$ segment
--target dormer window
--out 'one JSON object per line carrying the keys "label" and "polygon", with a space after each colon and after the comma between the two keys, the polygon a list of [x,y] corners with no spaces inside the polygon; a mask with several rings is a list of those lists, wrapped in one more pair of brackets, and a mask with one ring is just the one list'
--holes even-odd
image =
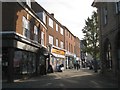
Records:
{"label": "dormer window", "polygon": [[26,4],[30,7],[31,7],[31,0],[26,0]]}

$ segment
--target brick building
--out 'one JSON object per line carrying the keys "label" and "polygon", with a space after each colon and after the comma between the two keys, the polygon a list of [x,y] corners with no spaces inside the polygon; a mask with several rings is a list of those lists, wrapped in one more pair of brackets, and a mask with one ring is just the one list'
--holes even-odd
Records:
{"label": "brick building", "polygon": [[96,2],[96,0],[95,0],[92,5],[92,6],[97,7],[98,11],[99,26],[100,32],[100,59],[102,63],[102,73],[104,73],[106,75],[111,76],[111,78],[117,78],[117,80],[120,80],[120,51],[120,35],[119,37],[120,31],[120,2]]}
{"label": "brick building", "polygon": [[80,59],[81,61],[80,56],[80,39],[79,38],[75,36],[74,38],[75,44],[74,51],[76,58],[75,56],[76,60],[77,61],[80,63]]}
{"label": "brick building", "polygon": [[54,18],[54,14],[53,13],[51,14],[49,13],[36,2],[31,3],[35,6],[33,7],[32,7],[35,12],[36,12],[43,22],[45,22],[45,23],[47,27],[47,34],[45,38],[46,38],[46,42],[47,48],[48,48],[50,53],[51,53],[50,57],[50,61],[49,64],[52,65],[54,71],[56,71],[57,65],[63,64],[64,66],[65,64],[65,56],[64,41],[64,32],[63,25]]}
{"label": "brick building", "polygon": [[47,32],[46,31],[47,27],[45,25],[39,18],[31,8],[31,3],[28,4],[28,2],[3,2],[2,5],[2,33],[1,31],[2,37],[2,47],[0,47],[1,48],[2,48],[2,75],[3,80],[9,80],[7,81],[12,82],[16,79],[25,78],[22,76],[30,76],[41,73],[41,74],[45,74],[46,70],[46,68],[41,68],[41,65],[45,67],[46,67],[46,60],[47,56],[45,56],[46,49],[41,45],[41,31]]}
{"label": "brick building", "polygon": [[65,43],[66,57],[66,68],[69,69],[67,68],[72,68],[73,66],[75,55],[75,51],[74,53],[75,47],[75,39],[73,34],[69,31],[67,27],[64,26],[65,34]]}
{"label": "brick building", "polygon": [[[30,0],[26,0],[26,2],[2,2],[2,32],[0,33],[2,36],[2,46],[0,46],[2,50],[2,77],[3,75],[2,79],[7,81],[12,82],[17,79],[20,79],[33,76],[34,75],[41,75],[46,74],[50,64],[55,72],[56,70],[58,65],[59,65],[63,64],[65,68],[71,67],[76,57],[74,56],[80,57],[80,48],[78,47],[80,43],[78,38],[73,35],[69,30],[58,21],[54,18],[54,14],[50,14],[42,7],[36,2],[30,2]],[[11,11],[9,13],[8,9],[9,10]],[[67,63],[71,63],[71,65],[69,64]]]}

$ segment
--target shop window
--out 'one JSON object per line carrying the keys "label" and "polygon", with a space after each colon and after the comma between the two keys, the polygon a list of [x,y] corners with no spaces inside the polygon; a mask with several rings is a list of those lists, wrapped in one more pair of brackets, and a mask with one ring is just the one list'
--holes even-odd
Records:
{"label": "shop window", "polygon": [[29,74],[33,74],[35,71],[36,64],[35,63],[35,54],[33,53],[28,52],[24,51],[15,51],[14,58],[14,65],[13,63],[14,67],[14,71],[15,77],[16,75]]}

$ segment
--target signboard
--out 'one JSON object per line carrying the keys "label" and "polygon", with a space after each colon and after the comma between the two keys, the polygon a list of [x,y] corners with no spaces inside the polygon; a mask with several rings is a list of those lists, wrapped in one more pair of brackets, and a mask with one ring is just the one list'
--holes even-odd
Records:
{"label": "signboard", "polygon": [[52,53],[63,55],[65,55],[65,51],[61,50],[60,50],[53,48],[52,51]]}

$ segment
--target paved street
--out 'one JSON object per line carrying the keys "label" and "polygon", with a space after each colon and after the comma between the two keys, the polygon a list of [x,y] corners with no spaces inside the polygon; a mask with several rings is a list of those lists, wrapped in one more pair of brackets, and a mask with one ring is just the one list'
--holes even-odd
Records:
{"label": "paved street", "polygon": [[117,86],[115,82],[115,81],[109,79],[109,80],[96,73],[95,73],[91,70],[86,69],[82,69],[80,70],[67,70],[63,72],[57,72],[49,74],[44,76],[38,77],[34,77],[30,79],[22,81],[17,81],[14,83],[7,83],[3,84],[3,88],[116,88]]}

